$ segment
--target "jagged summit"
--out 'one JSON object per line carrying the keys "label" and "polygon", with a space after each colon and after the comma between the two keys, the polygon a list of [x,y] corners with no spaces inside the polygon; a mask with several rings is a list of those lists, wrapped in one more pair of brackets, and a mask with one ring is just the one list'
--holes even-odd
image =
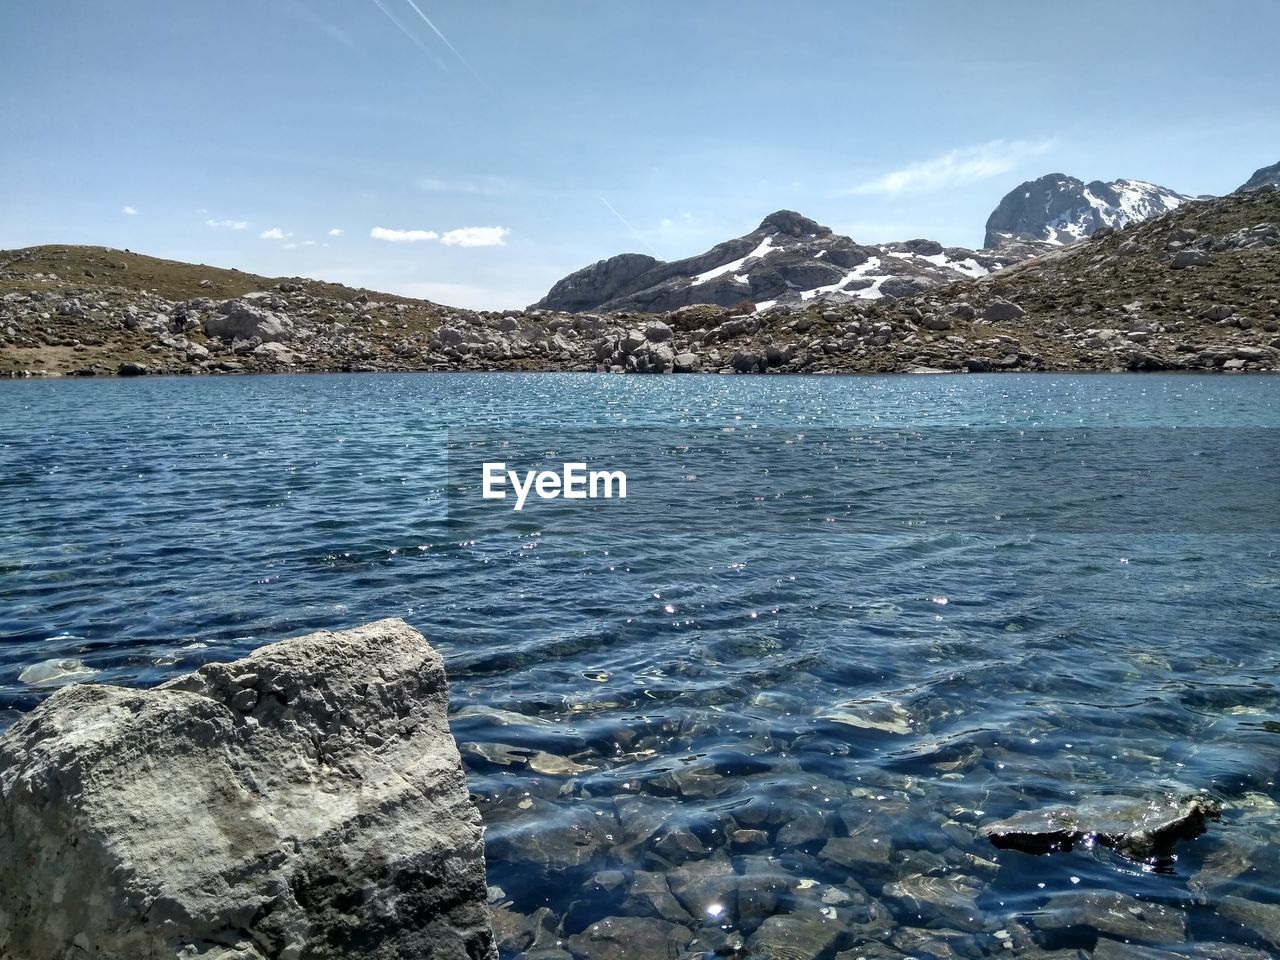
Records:
{"label": "jagged summit", "polygon": [[797,238],[808,236],[825,236],[833,234],[831,229],[794,211],[784,209],[775,212],[764,218],[756,232],[776,232]]}
{"label": "jagged summit", "polygon": [[1085,183],[1079,179],[1062,173],[1051,173],[1034,180],[1024,182],[1005,195],[987,221],[984,245],[990,249],[1015,241],[1034,241],[1058,246],[1077,242],[1104,227],[1119,228],[1169,211],[1194,198],[1146,181],[1123,179]]}

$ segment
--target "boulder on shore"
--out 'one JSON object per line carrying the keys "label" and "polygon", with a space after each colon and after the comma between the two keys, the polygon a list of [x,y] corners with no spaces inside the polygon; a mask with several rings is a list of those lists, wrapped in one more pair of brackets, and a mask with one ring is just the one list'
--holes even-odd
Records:
{"label": "boulder on shore", "polygon": [[447,687],[442,658],[419,633],[400,620],[384,620],[341,633],[322,632],[268,645],[237,662],[210,665],[151,690],[79,683],[62,689],[0,736],[0,956],[20,960],[64,958],[294,960],[338,958],[495,958],[487,911],[482,831],[446,721]]}

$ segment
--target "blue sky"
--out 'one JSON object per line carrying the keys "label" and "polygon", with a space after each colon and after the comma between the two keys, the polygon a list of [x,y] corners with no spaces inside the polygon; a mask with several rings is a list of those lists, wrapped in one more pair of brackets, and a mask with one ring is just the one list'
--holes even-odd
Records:
{"label": "blue sky", "polygon": [[775,208],[793,208],[865,243],[923,236],[958,245],[980,245],[986,215],[1020,181],[1057,170],[1087,179],[1137,177],[1191,193],[1227,193],[1258,167],[1280,160],[1279,4],[1274,0],[1147,0],[1069,3],[821,0],[535,0],[43,0],[0,3],[0,249],[56,241],[99,244],[267,274],[312,276],[477,308],[527,305],[567,271],[630,249],[678,259],[750,230]]}

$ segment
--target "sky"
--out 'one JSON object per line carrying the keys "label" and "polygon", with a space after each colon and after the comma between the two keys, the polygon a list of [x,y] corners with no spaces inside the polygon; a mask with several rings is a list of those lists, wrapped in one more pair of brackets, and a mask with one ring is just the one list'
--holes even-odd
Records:
{"label": "sky", "polygon": [[792,208],[864,243],[926,237],[951,245],[979,246],[990,210],[1016,184],[1053,171],[1091,179],[1141,178],[1192,194],[1230,192],[1257,168],[1280,160],[1280,3],[1275,0],[1080,0],[1059,4],[1006,0],[642,0],[43,0],[0,1],[0,250],[51,242],[97,244],[273,276],[309,276],[476,309],[525,307],[568,272],[629,250],[676,260],[750,231],[774,209]]}

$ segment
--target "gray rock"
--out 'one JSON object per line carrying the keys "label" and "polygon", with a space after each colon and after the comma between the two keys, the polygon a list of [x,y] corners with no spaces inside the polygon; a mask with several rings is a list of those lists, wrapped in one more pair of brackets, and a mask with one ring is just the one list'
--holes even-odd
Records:
{"label": "gray rock", "polygon": [[64,688],[0,735],[0,953],[25,960],[85,955],[146,960],[198,955],[209,960],[287,958],[475,958],[496,956],[488,921],[481,828],[446,721],[447,689],[442,660],[421,635],[400,620],[384,620],[351,631],[318,633],[262,647],[240,662],[212,665],[148,691],[82,683]]}
{"label": "gray rock", "polygon": [[983,928],[983,914],[975,902],[986,886],[979,881],[958,873],[940,877],[916,874],[886,885],[883,890],[883,898],[890,903],[895,903],[909,915],[920,918],[928,925],[938,923],[957,930],[977,932]]}
{"label": "gray rock", "polygon": [[1201,311],[1199,315],[1202,319],[1207,319],[1216,322],[1230,318],[1235,313],[1234,306],[1219,304],[1214,304]]}
{"label": "gray rock", "polygon": [[219,305],[216,310],[204,318],[205,335],[229,341],[258,338],[259,342],[285,342],[293,339],[293,325],[290,319],[255,304],[246,303],[242,300],[228,300]]}
{"label": "gray rock", "polygon": [[123,362],[117,368],[117,375],[124,377],[140,376],[145,375],[149,372],[149,368],[144,364],[133,362]]}
{"label": "gray rock", "polygon": [[691,373],[698,372],[701,368],[701,359],[694,353],[686,351],[676,355],[674,358],[674,372],[679,373]]}
{"label": "gray rock", "polygon": [[816,909],[797,913],[775,915],[765,919],[749,940],[751,956],[765,960],[805,960],[819,956],[832,947],[840,937],[847,933],[847,928],[837,920],[828,918]]}
{"label": "gray rock", "polygon": [[692,932],[686,927],[647,917],[610,917],[590,925],[586,930],[569,938],[567,943],[575,955],[593,960],[652,960],[658,958],[683,956],[694,938]]}
{"label": "gray rock", "polygon": [[1122,893],[1103,890],[1087,890],[1062,894],[1052,897],[1035,917],[1035,926],[1041,930],[1074,930],[1088,928],[1119,939],[1150,943],[1178,943],[1185,939],[1187,918],[1181,910],[1143,901]]}
{"label": "gray rock", "polygon": [[1172,269],[1178,270],[1190,267],[1207,265],[1210,261],[1210,255],[1203,250],[1186,249],[1175,252],[1171,262]]}
{"label": "gray rock", "polygon": [[989,322],[997,322],[1013,320],[1024,316],[1025,311],[1019,306],[1006,300],[997,299],[990,302],[983,311],[983,319]]}
{"label": "gray rock", "polygon": [[1144,801],[1127,798],[1103,798],[1087,801],[1073,808],[1057,807],[1025,812],[981,828],[980,833],[998,847],[1039,854],[1069,850],[1078,842],[1089,838],[1132,859],[1139,860],[1167,854],[1177,841],[1192,838],[1204,832],[1208,821],[1220,817],[1218,805],[1203,797],[1181,798],[1161,797]]}
{"label": "gray rock", "polygon": [[646,340],[653,343],[665,343],[671,340],[673,336],[673,329],[666,323],[655,320],[646,324],[643,330],[643,334]]}
{"label": "gray rock", "polygon": [[1273,904],[1263,903],[1237,896],[1224,896],[1214,904],[1221,915],[1244,926],[1259,936],[1275,950],[1280,951],[1280,906]]}

